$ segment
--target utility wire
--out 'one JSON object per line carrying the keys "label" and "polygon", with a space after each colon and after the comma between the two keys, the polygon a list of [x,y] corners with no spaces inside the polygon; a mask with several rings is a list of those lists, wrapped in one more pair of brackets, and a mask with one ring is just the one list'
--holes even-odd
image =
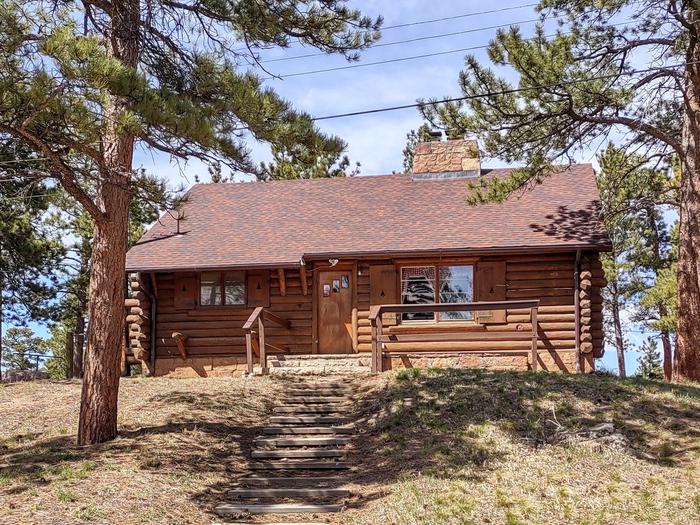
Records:
{"label": "utility wire", "polygon": [[[435,102],[435,104],[464,101],[495,96],[506,95],[543,89],[549,89],[559,87],[564,87],[581,83],[585,83],[597,80],[605,80],[615,78],[621,76],[630,76],[677,68],[685,67],[690,64],[700,63],[700,61],[672,65],[655,67],[639,70],[631,70],[612,74],[589,77],[567,81],[523,88],[514,88],[505,90],[444,99]],[[318,117],[313,117],[311,121],[319,121],[392,111],[415,108],[425,104],[421,103],[406,104],[365,110],[329,115]]]}
{"label": "utility wire", "polygon": [[[362,63],[357,63],[320,69],[285,74],[266,77],[262,80],[282,79],[300,76],[310,75],[372,66],[427,58],[488,48],[490,44],[474,46],[469,47],[409,56]],[[516,22],[499,26],[494,26],[486,29],[490,29],[510,26],[526,22]],[[625,25],[631,21],[626,21],[610,25],[617,26]],[[570,32],[561,32],[562,35],[572,34]],[[546,35],[546,39],[557,35]],[[527,41],[533,40],[533,38],[523,39]],[[481,29],[475,29],[468,32],[478,31]],[[537,21],[536,18],[530,21]]]}
{"label": "utility wire", "polygon": [[[488,26],[453,32],[425,36],[396,41],[373,44],[370,49],[384,47],[401,44],[410,43],[446,37],[466,34],[488,30],[535,22],[542,20],[542,18],[531,19],[511,22],[511,23]],[[264,59],[258,60],[262,63],[267,63],[287,61],[319,56],[333,56],[329,54],[321,52],[322,53],[312,53],[301,55],[268,59]]]}
{"label": "utility wire", "polygon": [[[447,98],[434,102],[434,104],[440,104],[478,99],[494,96],[506,95],[543,89],[549,89],[558,87],[562,87],[599,80],[605,80],[615,78],[622,76],[633,76],[639,74],[645,74],[665,70],[681,68],[691,64],[698,64],[700,61],[695,61],[685,63],[654,67],[644,69],[625,71],[617,73],[577,79],[562,82],[540,85],[523,88],[515,88],[504,90],[457,97]],[[415,108],[425,104],[423,103],[405,104],[336,114],[326,115],[318,117],[312,117],[311,121],[319,121],[358,116],[393,111]],[[247,127],[233,129],[232,131],[244,131],[250,129]],[[34,160],[51,160],[47,158],[35,158]],[[25,161],[27,159],[18,159],[17,162]],[[433,104],[429,102],[426,104]]]}
{"label": "utility wire", "polygon": [[[529,3],[523,5],[511,6],[489,10],[471,12],[432,19],[420,20],[404,23],[385,26],[381,27],[379,31],[422,25],[439,22],[458,19],[510,11],[521,9],[528,7],[534,7],[538,5],[537,3]],[[244,47],[234,50],[244,52],[249,51],[249,47]],[[375,32],[372,30],[359,31],[363,34]]]}
{"label": "utility wire", "polygon": [[534,7],[538,5],[537,3],[526,4],[506,7],[483,11],[473,12],[433,19],[423,20],[387,26],[382,27],[380,30],[392,29],[432,23],[456,19],[497,13],[515,10],[530,7]]}

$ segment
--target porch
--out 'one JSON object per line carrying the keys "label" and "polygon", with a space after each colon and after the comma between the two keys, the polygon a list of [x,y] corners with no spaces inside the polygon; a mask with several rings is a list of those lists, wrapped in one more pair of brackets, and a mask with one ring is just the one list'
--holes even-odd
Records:
{"label": "porch", "polygon": [[[390,368],[420,366],[431,363],[453,366],[484,366],[483,358],[509,357],[514,369],[550,369],[553,363],[559,369],[567,362],[579,373],[583,365],[579,345],[569,352],[571,359],[562,359],[560,353],[553,349],[551,343],[541,340],[538,328],[540,300],[514,300],[442,304],[435,303],[417,304],[388,304],[371,306],[368,317],[371,329],[371,351],[354,353],[290,355],[281,348],[266,343],[265,334],[270,325],[285,326],[285,320],[261,307],[257,307],[243,326],[246,340],[246,369],[248,374],[277,372],[294,373],[380,373]],[[391,329],[404,315],[466,312],[466,318],[475,319],[477,315],[506,320],[509,314],[521,320],[515,326],[511,324],[443,323],[436,325],[425,323],[408,323],[409,331],[397,333]],[[416,342],[421,347],[420,351],[414,351]]]}

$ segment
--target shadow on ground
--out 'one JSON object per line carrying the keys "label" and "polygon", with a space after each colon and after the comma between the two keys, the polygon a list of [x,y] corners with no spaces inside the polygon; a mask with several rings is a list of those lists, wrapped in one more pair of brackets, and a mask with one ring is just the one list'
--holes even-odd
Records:
{"label": "shadow on ground", "polygon": [[625,452],[644,461],[671,467],[683,461],[687,454],[700,450],[700,389],[693,386],[671,385],[654,381],[620,380],[614,377],[523,372],[500,372],[465,369],[407,369],[398,373],[395,379],[367,394],[359,406],[360,417],[365,423],[358,441],[360,462],[354,480],[358,484],[385,484],[414,472],[477,481],[505,456],[511,443],[535,450],[547,446],[567,447],[577,440],[590,440],[589,430],[603,423],[613,423],[613,436],[623,443]]}
{"label": "shadow on ground", "polygon": [[[697,451],[700,440],[700,388],[637,380],[619,380],[612,377],[470,370],[407,370],[376,380],[358,380],[357,418],[361,421],[353,457],[357,467],[347,478],[354,484],[368,489],[350,504],[357,509],[384,495],[381,487],[416,472],[452,479],[477,482],[508,454],[508,444],[532,448],[570,446],[561,436],[564,431],[574,435],[601,423],[612,423],[616,433],[625,437],[627,453],[643,461],[663,466],[675,466],[689,453]],[[216,482],[195,485],[186,492],[195,504],[209,514],[244,470],[255,437],[259,435],[286,380],[280,379],[264,399],[254,392],[222,390],[213,394],[180,390],[143,399],[143,411],[164,406],[171,415],[164,423],[140,426],[122,425],[118,440],[92,447],[76,447],[73,435],[42,439],[37,436],[17,437],[13,444],[0,444],[0,480],[9,479],[14,482],[0,486],[0,495],[11,495],[46,486],[57,479],[81,475],[81,470],[108,463],[137,462],[138,468],[163,477],[159,483],[167,486],[168,476],[212,474]]]}

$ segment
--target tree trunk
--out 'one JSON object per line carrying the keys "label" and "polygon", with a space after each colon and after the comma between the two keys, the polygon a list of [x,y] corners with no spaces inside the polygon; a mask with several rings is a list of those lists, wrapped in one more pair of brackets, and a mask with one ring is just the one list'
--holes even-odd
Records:
{"label": "tree trunk", "polygon": [[[678,265],[678,324],[675,379],[682,381],[700,381],[700,136],[700,45],[692,36],[687,57],[686,86],[686,108],[683,119],[682,140],[684,152],[681,167],[680,196],[680,219]],[[700,13],[695,11],[689,15],[694,25],[700,29]]]}
{"label": "tree trunk", "polygon": [[[101,181],[97,202],[105,216],[95,221],[90,282],[89,323],[89,338],[85,363],[78,436],[78,444],[93,444],[113,439],[117,434],[117,410],[122,334],[125,318],[123,286],[128,232],[129,187],[132,165],[134,137],[119,129],[120,116],[129,108],[125,99],[109,95],[105,104],[102,143],[104,163],[100,170]],[[105,40],[108,54],[135,70],[137,64],[140,17],[140,0],[123,0],[112,2],[109,37]]]}
{"label": "tree trunk", "polygon": [[[3,376],[2,373],[2,366],[3,344],[2,327],[4,319],[4,305],[3,300],[4,282],[2,278],[2,274],[0,274],[0,384],[2,381]],[[0,257],[2,254],[0,251]]]}
{"label": "tree trunk", "polygon": [[673,374],[673,353],[671,340],[671,336],[669,332],[664,329],[661,333],[661,337],[663,352],[663,361],[664,379],[671,382]]}
{"label": "tree trunk", "polygon": [[74,336],[71,332],[67,332],[64,344],[65,366],[66,379],[70,379],[74,377],[73,373],[74,367],[73,368],[74,346]]}
{"label": "tree trunk", "polygon": [[73,338],[72,377],[75,378],[83,378],[85,335],[85,319],[82,312],[77,314],[76,320],[74,325],[72,334],[69,335]]}
{"label": "tree trunk", "polygon": [[617,302],[617,297],[615,297],[612,304],[612,312],[615,340],[615,344],[617,352],[617,356],[619,376],[622,378],[626,378],[625,357],[624,338],[623,336],[621,323],[619,306]]}

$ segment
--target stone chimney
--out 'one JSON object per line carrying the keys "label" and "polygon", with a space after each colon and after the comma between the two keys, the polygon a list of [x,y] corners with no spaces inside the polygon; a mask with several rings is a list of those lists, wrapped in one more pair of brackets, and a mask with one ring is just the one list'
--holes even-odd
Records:
{"label": "stone chimney", "polygon": [[472,177],[480,175],[480,159],[478,145],[475,140],[461,139],[451,139],[442,141],[421,142],[416,145],[413,161],[413,177],[417,179],[424,178],[447,178]]}

